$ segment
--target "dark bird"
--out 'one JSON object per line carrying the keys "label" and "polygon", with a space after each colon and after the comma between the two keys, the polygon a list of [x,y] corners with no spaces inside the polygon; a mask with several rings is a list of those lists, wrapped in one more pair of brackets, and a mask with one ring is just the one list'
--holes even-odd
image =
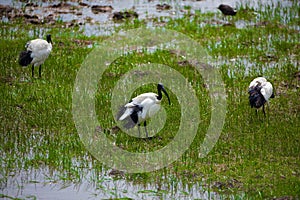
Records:
{"label": "dark bird", "polygon": [[248,91],[249,95],[249,102],[252,109],[253,107],[257,109],[261,107],[263,107],[263,112],[266,117],[264,106],[265,103],[269,101],[270,98],[274,98],[273,87],[271,83],[267,81],[264,77],[257,77],[250,83]]}
{"label": "dark bird", "polygon": [[41,77],[41,69],[42,65],[48,57],[50,53],[52,50],[52,44],[51,35],[47,35],[47,40],[39,39],[35,39],[28,42],[25,44],[26,51],[22,51],[19,56],[19,64],[22,66],[27,66],[32,63],[32,77],[34,77],[34,68],[35,66],[39,66],[39,77]]}
{"label": "dark bird", "polygon": [[237,11],[234,10],[231,6],[223,4],[220,4],[218,8],[225,16],[228,15],[232,16],[236,15]]}
{"label": "dark bird", "polygon": [[143,124],[145,128],[146,136],[148,139],[148,134],[146,126],[147,125],[146,120],[150,119],[153,116],[160,110],[160,105],[162,98],[162,90],[167,97],[170,105],[170,100],[169,96],[164,87],[160,82],[157,86],[158,94],[158,95],[154,93],[150,92],[151,93],[144,93],[135,97],[128,103],[121,108],[117,116],[117,120],[126,122],[123,126],[128,129],[133,128],[136,124],[138,125],[138,129],[139,135],[140,137],[140,126],[143,122]]}

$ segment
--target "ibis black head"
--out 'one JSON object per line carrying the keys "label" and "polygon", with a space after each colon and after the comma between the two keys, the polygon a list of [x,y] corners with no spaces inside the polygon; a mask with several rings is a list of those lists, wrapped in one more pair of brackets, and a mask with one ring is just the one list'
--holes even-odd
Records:
{"label": "ibis black head", "polygon": [[161,91],[163,91],[165,95],[166,95],[168,99],[169,105],[171,104],[170,101],[170,100],[169,96],[164,87],[163,84],[159,83],[157,86],[158,92],[158,99],[160,100],[162,98],[162,94]]}
{"label": "ibis black head", "polygon": [[233,16],[236,15],[237,12],[230,6],[229,5],[221,4],[220,4],[218,8],[224,15],[229,15]]}
{"label": "ibis black head", "polygon": [[51,34],[49,34],[46,36],[47,42],[52,44]]}

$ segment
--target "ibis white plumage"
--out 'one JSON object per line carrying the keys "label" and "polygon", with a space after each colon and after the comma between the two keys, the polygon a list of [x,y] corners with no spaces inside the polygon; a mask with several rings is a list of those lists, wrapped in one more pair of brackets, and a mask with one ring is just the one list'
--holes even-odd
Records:
{"label": "ibis white plumage", "polygon": [[116,118],[120,121],[126,122],[124,125],[125,128],[132,128],[136,125],[138,125],[138,129],[139,135],[140,137],[140,126],[143,122],[144,128],[145,126],[146,137],[148,138],[147,124],[146,120],[149,119],[157,113],[160,109],[160,105],[162,98],[162,91],[167,96],[169,104],[170,106],[170,100],[169,96],[164,87],[160,82],[157,86],[158,94],[152,93],[153,92],[148,93],[144,93],[135,97],[128,103],[121,108]]}
{"label": "ibis white plumage", "polygon": [[255,107],[257,109],[261,107],[263,107],[263,111],[264,115],[266,115],[265,112],[264,105],[267,101],[268,104],[270,98],[274,98],[273,87],[271,83],[266,80],[266,78],[262,77],[257,77],[250,83],[248,91],[249,95],[249,101],[250,105],[252,108]]}
{"label": "ibis white plumage", "polygon": [[25,44],[26,51],[22,51],[19,56],[19,64],[22,66],[27,66],[32,63],[32,77],[34,77],[34,68],[35,66],[39,66],[39,77],[41,77],[41,69],[42,65],[48,57],[52,50],[52,44],[51,35],[47,35],[47,40],[39,39],[35,39],[28,42]]}

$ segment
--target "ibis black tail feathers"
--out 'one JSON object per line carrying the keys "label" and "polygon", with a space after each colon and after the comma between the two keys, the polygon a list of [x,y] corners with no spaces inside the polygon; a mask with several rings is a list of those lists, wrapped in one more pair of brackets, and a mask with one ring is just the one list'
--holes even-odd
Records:
{"label": "ibis black tail feathers", "polygon": [[32,52],[33,51],[22,51],[19,56],[19,64],[22,66],[28,66],[31,62],[33,59],[31,56]]}
{"label": "ibis black tail feathers", "polygon": [[127,129],[133,128],[138,122],[138,113],[142,111],[142,107],[138,105],[136,105],[134,106],[129,108],[127,107],[122,107],[120,108],[118,113],[116,117],[119,120],[124,122],[123,126]]}
{"label": "ibis black tail feathers", "polygon": [[261,87],[257,86],[256,87],[251,89],[248,91],[249,95],[249,102],[251,107],[259,108],[264,105],[266,101],[263,96],[260,92]]}
{"label": "ibis black tail feathers", "polygon": [[130,129],[134,127],[138,122],[138,116],[137,112],[133,112],[130,116],[131,117],[128,117],[123,120],[124,122],[123,127],[127,129]]}

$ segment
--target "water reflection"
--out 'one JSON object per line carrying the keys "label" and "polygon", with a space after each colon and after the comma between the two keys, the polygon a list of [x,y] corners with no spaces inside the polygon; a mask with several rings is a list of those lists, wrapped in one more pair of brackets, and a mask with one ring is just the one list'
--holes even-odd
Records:
{"label": "water reflection", "polygon": [[44,167],[45,168],[26,170],[21,170],[10,174],[5,182],[1,180],[1,194],[16,198],[23,198],[52,199],[92,199],[115,198],[150,199],[214,199],[220,199],[220,197],[217,193],[205,191],[202,187],[202,183],[195,183],[192,185],[185,184],[179,180],[174,181],[174,178],[158,183],[136,183],[122,179],[115,179],[111,176],[108,175],[108,171],[104,171],[99,174],[92,170],[86,169],[81,172],[82,180],[77,182],[65,180],[64,179],[60,172]]}

